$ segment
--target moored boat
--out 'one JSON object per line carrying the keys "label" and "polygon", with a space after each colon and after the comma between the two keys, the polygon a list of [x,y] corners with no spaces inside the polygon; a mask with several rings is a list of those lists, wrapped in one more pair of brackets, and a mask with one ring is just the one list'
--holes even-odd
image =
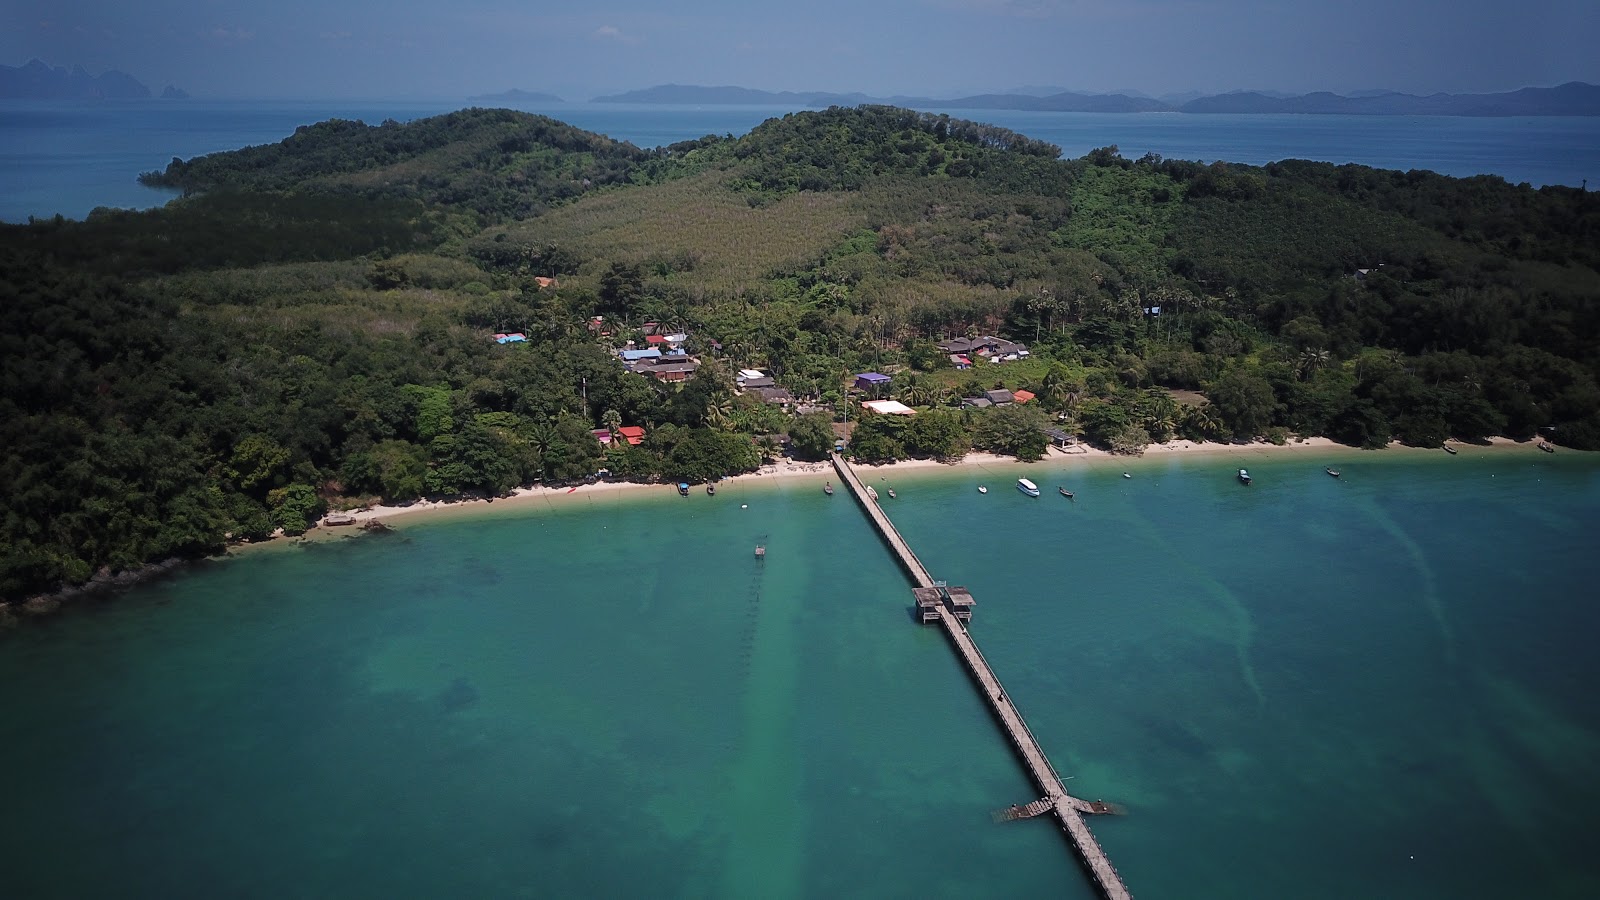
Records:
{"label": "moored boat", "polygon": [[1019,491],[1031,497],[1039,497],[1041,492],[1039,488],[1030,480],[1026,478],[1019,478],[1017,482],[1017,487]]}
{"label": "moored boat", "polygon": [[893,488],[889,488],[887,491],[888,496],[892,499],[896,498],[896,494]]}
{"label": "moored boat", "polygon": [[1456,455],[1458,451],[1454,448],[1446,444],[1441,446],[1447,453],[1452,455]]}
{"label": "moored boat", "polygon": [[1341,472],[1330,467],[1324,467],[1327,474],[1335,478],[1339,478],[1341,476]]}
{"label": "moored boat", "polygon": [[868,485],[866,488],[866,492],[869,498],[875,501],[879,499],[876,491],[874,487]]}
{"label": "moored boat", "polygon": [[987,487],[980,485],[977,489],[980,494],[986,494],[988,491]]}
{"label": "moored boat", "polygon": [[706,486],[706,491],[707,495],[715,495],[715,488],[714,484],[708,483]]}
{"label": "moored boat", "polygon": [[689,485],[684,482],[680,482],[677,486],[680,496],[687,497],[689,493]]}
{"label": "moored boat", "polygon": [[832,496],[834,492],[830,482],[825,484],[823,489],[826,495]]}
{"label": "moored boat", "polygon": [[1069,491],[1063,487],[1058,487],[1058,492],[1064,497],[1072,500],[1075,496],[1073,492]]}
{"label": "moored boat", "polygon": [[1252,478],[1246,470],[1242,468],[1238,470],[1237,477],[1241,483],[1248,486],[1252,483]]}
{"label": "moored boat", "polygon": [[1552,454],[1556,452],[1554,446],[1548,442],[1541,442],[1538,446],[1544,452]]}

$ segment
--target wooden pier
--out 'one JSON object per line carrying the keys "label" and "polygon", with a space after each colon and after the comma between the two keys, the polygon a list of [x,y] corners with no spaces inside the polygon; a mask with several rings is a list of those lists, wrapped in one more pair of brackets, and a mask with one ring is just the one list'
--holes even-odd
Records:
{"label": "wooden pier", "polygon": [[[970,618],[973,603],[970,593],[936,582],[841,455],[835,452],[831,459],[840,476],[915,585],[913,593],[924,622],[939,621],[1044,798],[1014,809],[1028,813],[1006,817],[1010,819],[1053,813],[1103,895],[1110,900],[1127,900],[1132,896],[1084,820],[1083,815],[1113,811],[1107,804],[1072,797],[1008,695],[962,621]],[[954,602],[959,593],[964,596],[963,603]],[[998,817],[1012,810],[1003,810]]]}

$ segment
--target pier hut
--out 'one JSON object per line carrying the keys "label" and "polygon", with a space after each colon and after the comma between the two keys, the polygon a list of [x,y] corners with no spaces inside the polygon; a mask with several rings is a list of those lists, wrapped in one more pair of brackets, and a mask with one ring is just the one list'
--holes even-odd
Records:
{"label": "pier hut", "polygon": [[976,602],[971,593],[964,587],[957,586],[946,588],[946,600],[948,606],[957,619],[966,622],[970,622],[972,617],[972,609]]}
{"label": "pier hut", "polygon": [[933,587],[915,587],[912,591],[922,624],[937,624],[940,620],[940,609],[944,603],[939,588]]}

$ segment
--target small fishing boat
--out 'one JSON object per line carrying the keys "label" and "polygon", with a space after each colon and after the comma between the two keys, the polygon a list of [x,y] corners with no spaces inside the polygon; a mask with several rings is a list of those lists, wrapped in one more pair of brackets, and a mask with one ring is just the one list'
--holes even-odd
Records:
{"label": "small fishing boat", "polygon": [[1131,479],[1131,475],[1130,473],[1124,472],[1121,476],[1126,479]]}
{"label": "small fishing boat", "polygon": [[1330,467],[1325,467],[1325,472],[1329,475],[1335,478],[1339,478],[1341,476],[1341,472],[1337,470]]}
{"label": "small fishing boat", "polygon": [[866,488],[866,492],[869,498],[875,501],[879,499],[876,491],[874,487],[868,485]]}
{"label": "small fishing boat", "polygon": [[1041,492],[1037,485],[1027,478],[1019,478],[1017,482],[1017,487],[1019,491],[1030,497],[1039,497]]}
{"label": "small fishing boat", "polygon": [[1062,487],[1058,487],[1058,492],[1064,497],[1070,500],[1074,498],[1074,493]]}
{"label": "small fishing boat", "polygon": [[896,498],[896,494],[893,488],[889,488],[887,491],[888,496],[892,499]]}
{"label": "small fishing boat", "polygon": [[1243,484],[1247,486],[1251,484],[1252,478],[1245,469],[1242,468],[1238,470],[1237,475],[1238,480]]}
{"label": "small fishing boat", "polygon": [[1556,452],[1555,447],[1548,442],[1541,442],[1538,446],[1542,451],[1552,454]]}
{"label": "small fishing boat", "polygon": [[680,482],[677,486],[680,496],[687,497],[689,493],[689,485],[686,483]]}
{"label": "small fishing boat", "polygon": [[980,485],[977,489],[980,494],[986,494],[988,491],[987,487]]}
{"label": "small fishing boat", "polygon": [[825,483],[824,490],[825,494],[829,496],[833,496],[834,490],[830,483]]}
{"label": "small fishing boat", "polygon": [[1458,451],[1454,448],[1446,444],[1441,446],[1447,453],[1452,455],[1456,455]]}
{"label": "small fishing boat", "polygon": [[714,484],[708,483],[706,486],[706,494],[714,496],[716,491]]}

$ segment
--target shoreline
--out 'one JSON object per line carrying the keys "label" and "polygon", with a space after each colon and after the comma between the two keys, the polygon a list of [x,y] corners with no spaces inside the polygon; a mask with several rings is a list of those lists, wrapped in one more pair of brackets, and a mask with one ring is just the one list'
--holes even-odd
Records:
{"label": "shoreline", "polygon": [[[1098,467],[1122,465],[1131,469],[1157,460],[1231,457],[1261,459],[1316,452],[1330,455],[1355,456],[1377,452],[1341,444],[1325,437],[1312,437],[1279,445],[1263,442],[1240,444],[1180,440],[1149,445],[1140,456],[1121,455],[1080,444],[1066,450],[1051,447],[1044,458],[1032,462],[976,450],[951,463],[932,459],[912,459],[883,464],[851,464],[864,476],[914,473],[921,471],[958,471],[969,468],[1053,469],[1080,464]],[[351,511],[352,525],[319,524],[302,535],[278,537],[230,547],[227,555],[267,547],[351,537],[361,533],[362,526],[374,520],[393,529],[475,511],[530,508],[541,501],[554,510],[578,500],[644,495],[650,491],[673,490],[669,483],[600,482],[569,487],[520,487],[504,498],[422,501],[401,505],[379,505]],[[719,479],[718,487],[756,484],[764,482],[787,483],[793,479],[829,480],[835,475],[831,461],[810,462],[782,459],[751,472]],[[1458,444],[1463,451],[1474,452],[1536,451],[1536,444],[1497,436],[1485,444]],[[1428,455],[1450,458],[1440,448],[1413,448],[1392,441],[1382,452],[1416,458]]]}
{"label": "shoreline", "polygon": [[[350,511],[351,524],[330,525],[320,521],[301,535],[280,535],[264,540],[229,545],[221,554],[203,559],[221,560],[309,545],[349,540],[456,517],[473,517],[495,511],[532,512],[541,502],[546,510],[572,509],[577,501],[647,497],[651,491],[674,490],[669,483],[599,482],[569,487],[523,487],[502,498],[422,501],[401,505],[378,505]],[[1119,455],[1080,444],[1067,449],[1050,448],[1041,460],[1029,462],[976,450],[951,463],[932,459],[913,459],[884,464],[852,464],[864,480],[989,468],[1020,472],[1061,472],[1077,467],[1137,469],[1157,462],[1191,458],[1206,459],[1264,460],[1304,454],[1352,458],[1375,452],[1345,445],[1321,436],[1275,445],[1264,441],[1239,444],[1180,440],[1150,445],[1138,456]],[[22,619],[45,617],[78,599],[99,598],[184,569],[190,561],[168,560],[100,578],[91,583],[0,604],[0,628],[13,627]],[[751,472],[722,479],[717,484],[726,487],[792,483],[804,479],[827,481],[837,476],[830,461],[810,462],[782,459]],[[1505,454],[1518,451],[1538,454],[1537,442],[1494,437],[1484,444],[1455,444],[1462,452]],[[1384,450],[1384,459],[1399,455],[1416,461],[1433,454],[1442,459],[1452,458],[1439,448],[1413,448],[1392,441]],[[384,526],[378,533],[365,530],[371,523]],[[1562,454],[1583,454],[1563,447]]]}

